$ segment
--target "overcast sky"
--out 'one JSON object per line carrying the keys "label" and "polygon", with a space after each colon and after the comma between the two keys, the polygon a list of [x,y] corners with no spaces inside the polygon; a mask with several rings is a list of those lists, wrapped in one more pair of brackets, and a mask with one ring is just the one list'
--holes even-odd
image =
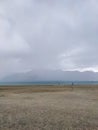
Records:
{"label": "overcast sky", "polygon": [[98,71],[98,0],[0,0],[0,78],[17,72],[24,72],[34,70],[41,70],[46,69],[51,70],[74,70],[85,71],[87,70]]}

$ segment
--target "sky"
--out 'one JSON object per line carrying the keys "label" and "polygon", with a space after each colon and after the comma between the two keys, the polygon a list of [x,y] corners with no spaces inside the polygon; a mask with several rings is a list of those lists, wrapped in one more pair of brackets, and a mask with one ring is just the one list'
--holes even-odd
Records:
{"label": "sky", "polygon": [[34,70],[53,70],[74,71],[74,70],[81,71],[91,71],[98,72],[98,0],[0,0],[0,78],[1,78],[14,73],[19,73],[26,72]]}

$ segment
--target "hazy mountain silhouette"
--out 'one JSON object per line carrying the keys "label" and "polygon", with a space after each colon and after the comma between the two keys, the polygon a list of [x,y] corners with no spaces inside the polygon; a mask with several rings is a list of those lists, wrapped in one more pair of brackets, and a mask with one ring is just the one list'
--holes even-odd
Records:
{"label": "hazy mountain silhouette", "polygon": [[8,76],[2,79],[3,82],[26,82],[41,81],[50,81],[48,80],[53,81],[59,80],[66,81],[73,81],[71,80],[76,81],[97,81],[98,79],[98,73],[97,73],[90,71],[81,72],[77,71],[59,71],[61,70],[55,71],[49,71],[46,70],[42,71],[32,71],[24,73],[19,73]]}

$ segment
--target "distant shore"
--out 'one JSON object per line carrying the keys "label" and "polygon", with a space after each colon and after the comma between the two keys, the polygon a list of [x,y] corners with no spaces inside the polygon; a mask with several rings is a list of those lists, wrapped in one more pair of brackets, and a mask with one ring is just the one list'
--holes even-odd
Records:
{"label": "distant shore", "polygon": [[94,89],[98,88],[98,85],[12,85],[14,86],[10,85],[12,86],[8,85],[2,85],[4,86],[0,85],[0,92],[14,92],[19,93],[17,92],[21,93],[25,93],[40,92],[53,92],[68,91],[66,90],[70,91],[76,89],[76,90],[79,89],[83,89],[81,90],[86,89]]}

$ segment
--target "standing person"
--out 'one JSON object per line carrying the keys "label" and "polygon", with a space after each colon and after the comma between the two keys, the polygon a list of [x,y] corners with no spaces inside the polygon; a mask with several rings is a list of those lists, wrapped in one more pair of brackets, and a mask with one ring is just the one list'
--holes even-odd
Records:
{"label": "standing person", "polygon": [[72,92],[74,89],[74,82],[72,82]]}

